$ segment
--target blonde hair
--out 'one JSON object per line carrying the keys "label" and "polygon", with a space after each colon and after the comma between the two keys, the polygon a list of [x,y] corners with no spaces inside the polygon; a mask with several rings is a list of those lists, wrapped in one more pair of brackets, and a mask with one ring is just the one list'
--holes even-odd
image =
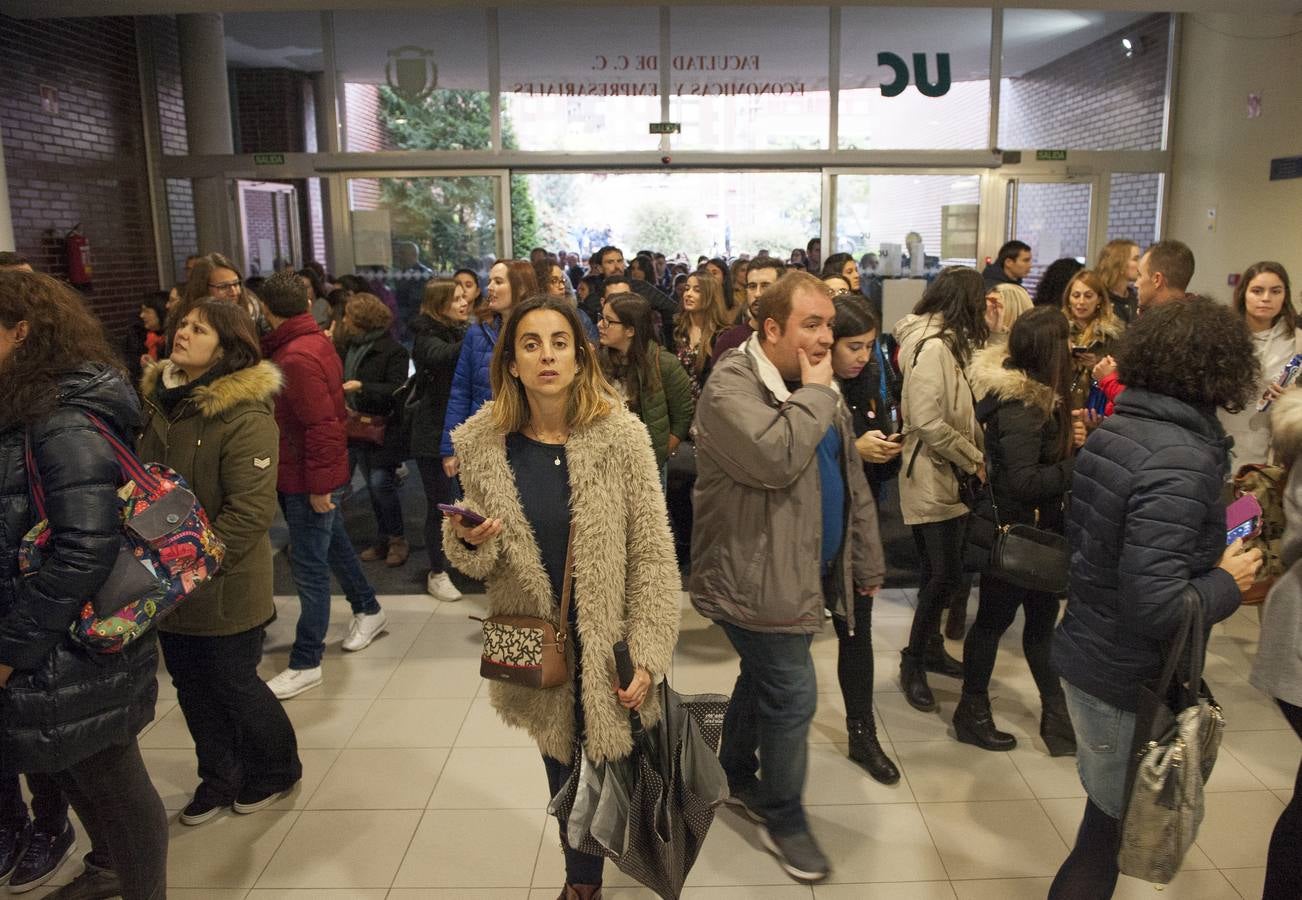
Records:
{"label": "blonde hair", "polygon": [[[700,270],[691,274],[689,278],[696,278],[701,296],[701,309],[698,314],[702,316],[700,346],[695,363],[696,375],[700,375],[711,356],[715,337],[733,324],[728,318],[729,312],[724,299],[723,287],[717,278]],[[674,337],[677,344],[685,344],[689,339],[692,315],[682,309],[675,318]]]}
{"label": "blonde hair", "polygon": [[1099,302],[1095,312],[1090,321],[1081,331],[1079,336],[1080,346],[1089,346],[1096,341],[1096,334],[1102,325],[1110,332],[1115,332],[1118,324],[1113,309],[1111,300],[1103,279],[1096,270],[1082,269],[1071,278],[1064,289],[1061,305],[1064,314],[1070,323],[1076,324],[1071,311],[1069,298],[1073,285],[1080,280],[1099,296]]}
{"label": "blonde hair", "polygon": [[513,308],[499,335],[490,365],[490,375],[493,397],[491,420],[499,433],[506,434],[520,430],[529,420],[529,407],[526,390],[520,380],[510,372],[510,364],[515,361],[515,341],[521,323],[528,314],[535,311],[555,311],[565,318],[574,342],[577,371],[570,388],[566,406],[566,423],[571,428],[585,427],[610,414],[615,407],[622,404],[616,391],[606,378],[594,349],[587,339],[575,304],[567,298],[536,295]]}
{"label": "blonde hair", "polygon": [[1001,283],[990,289],[999,295],[1002,307],[998,324],[994,330],[997,334],[1008,334],[1017,318],[1032,308],[1033,302],[1028,292],[1019,285],[1008,283]]}
{"label": "blonde hair", "polygon": [[1104,286],[1103,298],[1107,299],[1113,287],[1124,279],[1131,255],[1131,248],[1138,249],[1139,244],[1129,239],[1115,239],[1108,242],[1100,251],[1094,272]]}
{"label": "blonde hair", "polygon": [[446,322],[450,321],[446,315],[446,309],[454,298],[457,285],[453,279],[438,278],[428,281],[423,290],[420,312],[436,320]]}

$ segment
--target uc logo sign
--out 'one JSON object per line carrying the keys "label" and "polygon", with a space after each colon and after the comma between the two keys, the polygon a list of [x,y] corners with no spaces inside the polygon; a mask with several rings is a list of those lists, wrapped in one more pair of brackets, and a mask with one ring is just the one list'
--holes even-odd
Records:
{"label": "uc logo sign", "polygon": [[877,57],[878,66],[890,67],[894,74],[894,79],[881,85],[881,94],[888,98],[897,96],[904,92],[912,80],[922,95],[934,98],[943,96],[949,92],[951,84],[950,53],[937,53],[937,69],[935,82],[931,81],[928,72],[927,53],[912,53],[913,75],[911,79],[908,63],[900,56],[891,52],[880,52]]}

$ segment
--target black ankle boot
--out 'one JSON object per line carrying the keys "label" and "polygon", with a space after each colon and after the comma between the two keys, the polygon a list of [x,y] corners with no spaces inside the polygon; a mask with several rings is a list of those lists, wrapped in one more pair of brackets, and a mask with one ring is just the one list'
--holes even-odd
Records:
{"label": "black ankle boot", "polygon": [[1040,726],[1040,733],[1051,757],[1076,755],[1076,740],[1073,726],[1068,713],[1064,696],[1060,694],[1053,697],[1042,698],[1042,714]]}
{"label": "black ankle boot", "polygon": [[994,724],[990,703],[987,696],[964,693],[954,713],[953,720],[957,739],[961,742],[967,743],[992,751],[1010,751],[1016,746],[1016,740],[1013,735],[997,730]]}
{"label": "black ankle boot", "polygon": [[966,631],[966,617],[969,595],[965,592],[953,600],[948,610],[944,634],[950,640],[960,641],[964,639]]}
{"label": "black ankle boot", "polygon": [[860,765],[878,782],[889,785],[897,783],[901,777],[898,769],[885,753],[878,740],[874,720],[871,716],[863,719],[848,718],[846,723],[849,740],[849,758]]}
{"label": "black ankle boot", "polygon": [[901,652],[900,681],[902,690],[907,702],[916,709],[926,712],[934,711],[938,706],[926,680],[926,671],[921,657],[912,655],[910,651],[906,650]]}
{"label": "black ankle boot", "polygon": [[962,679],[964,674],[962,663],[948,654],[942,638],[937,633],[928,640],[922,659],[924,667],[926,671],[954,678]]}

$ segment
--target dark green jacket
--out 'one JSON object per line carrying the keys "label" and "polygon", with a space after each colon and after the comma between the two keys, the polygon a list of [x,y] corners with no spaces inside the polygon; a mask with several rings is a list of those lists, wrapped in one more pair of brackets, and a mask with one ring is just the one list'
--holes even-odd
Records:
{"label": "dark green jacket", "polygon": [[165,464],[182,475],[202,505],[216,533],[226,543],[226,555],[217,577],[194,593],[160,624],[161,630],[197,636],[235,635],[266,623],[274,616],[272,553],[268,532],[276,514],[279,435],[273,412],[273,399],[283,383],[279,369],[265,361],[197,388],[167,416],[156,401],[160,384],[175,385],[174,367],[167,361],[148,370],[141,381],[148,420],[139,444],[142,460]]}
{"label": "dark green jacket", "polygon": [[659,465],[664,466],[669,454],[669,439],[672,434],[681,441],[688,437],[694,413],[694,403],[691,392],[691,380],[677,357],[655,344],[659,377],[658,384],[641,387],[639,398],[639,415],[649,432]]}

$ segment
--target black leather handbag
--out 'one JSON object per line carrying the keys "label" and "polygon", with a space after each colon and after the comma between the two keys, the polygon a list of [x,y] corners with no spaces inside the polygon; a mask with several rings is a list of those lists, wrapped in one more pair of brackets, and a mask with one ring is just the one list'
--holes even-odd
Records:
{"label": "black leather handbag", "polygon": [[[969,527],[968,540],[983,551],[981,571],[995,576],[1022,588],[1053,594],[1065,594],[1067,590],[1070,549],[1066,538],[1060,534],[1024,524],[1005,525],[1001,523],[993,486],[993,468],[985,487],[993,514],[993,528]],[[988,555],[984,552],[988,543]]]}

